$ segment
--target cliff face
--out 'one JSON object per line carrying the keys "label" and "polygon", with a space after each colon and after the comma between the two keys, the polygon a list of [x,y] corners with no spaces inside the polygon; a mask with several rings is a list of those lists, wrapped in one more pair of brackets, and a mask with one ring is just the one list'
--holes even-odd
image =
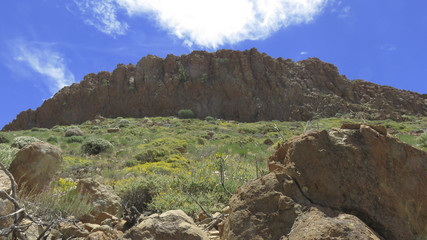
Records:
{"label": "cliff face", "polygon": [[5,126],[2,130],[13,130],[79,123],[92,119],[99,114],[106,117],[117,117],[174,116],[181,109],[192,109],[199,118],[210,116],[247,122],[265,120],[308,120],[318,117],[330,117],[339,114],[348,113],[378,119],[388,118],[399,120],[403,114],[427,115],[427,95],[401,90],[386,86],[382,86],[360,80],[350,81],[344,76],[339,74],[336,66],[321,61],[315,58],[310,58],[296,63],[289,59],[275,59],[254,49],[244,51],[220,50],[214,53],[195,51],[188,55],[180,56],[168,55],[165,59],[150,55],[141,59],[136,66],[120,64],[112,73],[106,72],[93,73],[86,75],[81,83],[62,88],[54,97],[44,102],[38,109],[21,112],[14,121]]}

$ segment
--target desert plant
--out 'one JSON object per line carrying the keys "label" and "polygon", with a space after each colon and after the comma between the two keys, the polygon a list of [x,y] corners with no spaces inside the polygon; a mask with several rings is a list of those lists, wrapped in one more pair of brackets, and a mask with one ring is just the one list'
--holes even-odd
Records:
{"label": "desert plant", "polygon": [[206,115],[205,120],[209,122],[210,121],[215,121],[215,119],[211,116],[207,116]]}
{"label": "desert plant", "polygon": [[427,149],[427,133],[422,134],[420,137],[417,138],[417,142],[420,147],[423,148]]}
{"label": "desert plant", "polygon": [[88,214],[93,210],[93,204],[89,201],[88,197],[83,195],[76,187],[77,183],[76,183],[70,179],[66,179],[60,178],[58,181],[50,186],[46,186],[41,193],[25,197],[24,205],[31,215],[39,218],[45,221],[51,221],[59,216],[66,217],[71,216],[78,218]]}
{"label": "desert plant", "polygon": [[158,192],[160,179],[154,175],[146,178],[133,179],[132,178],[130,182],[125,180],[126,184],[115,183],[116,188],[119,188],[119,194],[122,200],[124,206],[129,206],[129,207],[133,206],[137,208],[141,212],[147,209],[147,205],[151,202],[153,198]]}
{"label": "desert plant", "polygon": [[84,153],[91,155],[95,155],[108,150],[112,148],[113,146],[110,142],[101,138],[90,138],[82,145],[82,149]]}
{"label": "desert plant", "polygon": [[66,138],[66,142],[69,143],[82,143],[84,140],[85,139],[81,136],[73,136]]}
{"label": "desert plant", "polygon": [[66,134],[65,132],[65,137],[78,136],[82,136],[83,134],[83,133],[80,128],[74,127],[67,129]]}
{"label": "desert plant", "polygon": [[10,165],[13,160],[15,155],[18,150],[15,148],[11,148],[9,145],[5,144],[0,144],[0,160],[6,168],[9,168]]}
{"label": "desert plant", "polygon": [[187,80],[186,72],[184,66],[182,65],[180,65],[178,72],[178,77],[180,82],[186,82]]}
{"label": "desert plant", "polygon": [[13,139],[12,147],[15,147],[21,149],[27,145],[31,143],[40,141],[42,141],[37,138],[29,136],[20,136]]}
{"label": "desert plant", "polygon": [[130,123],[129,120],[123,119],[121,119],[118,123],[119,128],[121,128],[129,126]]}
{"label": "desert plant", "polygon": [[9,143],[10,141],[7,137],[2,134],[0,134],[0,144],[3,143]]}
{"label": "desert plant", "polygon": [[58,137],[54,136],[50,136],[47,140],[47,142],[52,143],[50,144],[58,143]]}
{"label": "desert plant", "polygon": [[194,112],[190,109],[182,109],[178,111],[178,117],[182,119],[188,119],[193,118],[195,117]]}

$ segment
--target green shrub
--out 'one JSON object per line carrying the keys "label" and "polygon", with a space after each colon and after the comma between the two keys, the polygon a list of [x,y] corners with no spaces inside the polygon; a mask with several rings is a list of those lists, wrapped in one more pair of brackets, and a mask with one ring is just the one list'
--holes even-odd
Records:
{"label": "green shrub", "polygon": [[66,142],[69,143],[82,143],[84,140],[85,139],[81,136],[73,136],[66,138]]}
{"label": "green shrub", "polygon": [[205,119],[207,121],[215,121],[215,119],[211,116],[206,116]]}
{"label": "green shrub", "polygon": [[171,149],[167,147],[163,146],[159,146],[157,147],[150,147],[135,155],[135,159],[143,163],[150,162],[157,162],[162,160],[167,156],[178,153],[178,151],[174,149]]}
{"label": "green shrub", "polygon": [[37,138],[29,136],[20,136],[13,139],[12,147],[15,147],[21,149],[27,145],[31,143],[40,141],[42,140],[37,139]]}
{"label": "green shrub", "polygon": [[99,138],[90,138],[92,139],[88,139],[82,146],[82,149],[84,153],[91,155],[95,155],[108,150],[112,148],[113,146],[109,141]]}
{"label": "green shrub", "polygon": [[14,158],[17,151],[19,151],[15,148],[11,148],[8,144],[0,144],[0,160],[6,168],[10,168],[9,167]]}
{"label": "green shrub", "polygon": [[26,210],[33,216],[41,219],[45,221],[51,221],[55,219],[59,216],[64,217],[74,216],[72,217],[79,218],[90,213],[94,208],[94,207],[88,196],[83,195],[76,187],[77,183],[76,183],[70,179],[66,179],[60,178],[57,183],[54,183],[44,188],[41,193],[23,197]]}
{"label": "green shrub", "polygon": [[50,144],[58,143],[58,138],[55,136],[50,136],[47,140],[47,142],[52,143]]}
{"label": "green shrub", "polygon": [[193,118],[195,117],[194,112],[190,109],[182,109],[178,111],[178,117],[181,119],[188,119]]}
{"label": "green shrub", "polygon": [[129,121],[125,119],[121,119],[118,123],[119,128],[121,128],[129,126],[130,122]]}
{"label": "green shrub", "polygon": [[7,137],[2,134],[0,134],[0,144],[3,143],[9,143],[10,141]]}
{"label": "green shrub", "polygon": [[184,66],[182,65],[180,65],[178,73],[178,77],[180,82],[186,82],[187,80],[186,72]]}
{"label": "green shrub", "polygon": [[153,198],[158,192],[160,179],[159,179],[154,176],[151,176],[147,178],[141,178],[137,180],[133,179],[126,184],[122,185],[119,189],[119,194],[121,198],[124,205],[129,207],[134,206],[141,212],[147,209],[147,205],[150,204]]}
{"label": "green shrub", "polygon": [[423,148],[427,149],[427,133],[422,134],[420,137],[417,138],[417,142],[420,147]]}

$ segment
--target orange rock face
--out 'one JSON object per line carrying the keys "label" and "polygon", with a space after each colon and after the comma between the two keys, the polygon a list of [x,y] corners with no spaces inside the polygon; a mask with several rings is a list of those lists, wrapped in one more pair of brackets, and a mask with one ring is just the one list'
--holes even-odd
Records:
{"label": "orange rock face", "polygon": [[275,59],[254,49],[244,51],[220,50],[214,53],[195,51],[188,55],[177,56],[168,55],[165,59],[150,55],[141,59],[136,66],[120,64],[112,73],[106,72],[92,73],[85,76],[83,81],[62,89],[52,98],[44,102],[38,109],[21,112],[13,122],[5,126],[2,130],[15,130],[36,127],[51,127],[58,124],[67,125],[94,119],[97,114],[107,117],[128,117],[169,116],[176,115],[180,109],[192,109],[196,117],[204,119],[206,116],[248,122],[264,120],[309,120],[315,117],[329,117],[344,113],[355,114],[361,117],[380,119],[390,118],[399,120],[403,114],[427,114],[427,96],[412,92],[399,90],[386,86],[381,86],[360,80],[350,82],[345,76],[340,74],[334,65],[323,62],[316,58],[310,58],[296,63],[289,59]]}

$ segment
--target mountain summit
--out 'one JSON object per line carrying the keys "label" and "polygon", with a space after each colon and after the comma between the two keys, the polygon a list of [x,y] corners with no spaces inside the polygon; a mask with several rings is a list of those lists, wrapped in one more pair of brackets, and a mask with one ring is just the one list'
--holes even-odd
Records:
{"label": "mountain summit", "polygon": [[169,55],[165,58],[149,55],[141,59],[136,66],[119,64],[112,73],[103,71],[96,74],[92,73],[85,76],[83,81],[62,89],[35,110],[29,109],[18,114],[17,118],[3,128],[2,131],[26,129],[34,127],[48,127],[80,123],[92,119],[97,115],[108,117],[129,117],[168,116],[175,115],[181,109],[192,109],[198,118],[209,116],[247,122],[266,120],[283,120],[290,121],[309,120],[322,117],[331,117],[344,114],[372,119],[388,119],[401,120],[403,115],[427,115],[427,95],[379,85],[361,80],[348,80],[344,75],[340,75],[335,66],[315,58],[311,58],[297,62],[287,59],[279,58],[275,59],[254,49],[244,51],[222,50],[211,53],[203,51],[194,51],[188,55],[177,56]]}

